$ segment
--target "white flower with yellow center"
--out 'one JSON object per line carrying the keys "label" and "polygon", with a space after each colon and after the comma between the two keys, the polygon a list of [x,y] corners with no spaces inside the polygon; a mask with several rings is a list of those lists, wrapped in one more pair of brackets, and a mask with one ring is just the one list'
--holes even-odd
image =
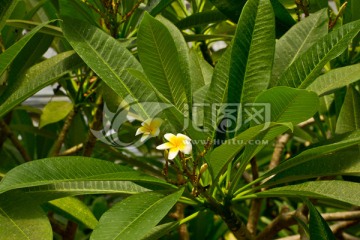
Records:
{"label": "white flower with yellow center", "polygon": [[175,136],[174,134],[168,133],[164,135],[164,138],[169,141],[156,147],[158,150],[162,150],[169,149],[168,159],[170,160],[174,159],[177,155],[179,151],[185,154],[190,154],[192,150],[192,148],[191,139],[187,136],[183,134],[180,134],[180,133]]}
{"label": "white flower with yellow center", "polygon": [[138,129],[135,135],[143,134],[143,136],[141,138],[141,142],[143,142],[149,138],[158,136],[160,132],[160,127],[163,122],[163,120],[159,118],[156,118],[152,119],[148,119],[144,121],[141,125],[143,126],[139,128]]}

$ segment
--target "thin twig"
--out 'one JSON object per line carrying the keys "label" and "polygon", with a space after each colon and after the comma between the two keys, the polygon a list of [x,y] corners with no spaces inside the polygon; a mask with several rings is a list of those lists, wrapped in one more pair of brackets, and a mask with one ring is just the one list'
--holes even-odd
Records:
{"label": "thin twig", "polygon": [[286,133],[286,134],[279,136],[276,141],[272,157],[270,162],[269,167],[270,170],[276,167],[280,164],[282,153],[283,155],[283,151],[287,143],[290,139],[291,135]]}
{"label": "thin twig", "polygon": [[83,149],[83,143],[81,143],[68,149],[60,153],[59,156],[65,156],[72,155],[76,153],[82,149]]}
{"label": "thin twig", "polygon": [[103,105],[103,101],[101,96],[99,96],[97,100],[97,105],[94,117],[89,129],[87,141],[84,146],[84,149],[83,156],[87,156],[90,157],[92,153],[96,143],[96,137],[92,134],[91,129],[94,130],[100,130],[100,129],[102,125]]}
{"label": "thin twig", "polygon": [[20,153],[24,160],[27,162],[31,161],[31,159],[26,150],[22,145],[20,141],[11,130],[4,120],[0,120],[0,127],[4,133],[10,140],[15,147]]}
{"label": "thin twig", "polygon": [[58,156],[65,140],[65,138],[76,115],[78,111],[78,107],[74,107],[70,113],[68,115],[66,119],[62,129],[60,132],[58,137],[51,150],[50,155],[51,156]]}

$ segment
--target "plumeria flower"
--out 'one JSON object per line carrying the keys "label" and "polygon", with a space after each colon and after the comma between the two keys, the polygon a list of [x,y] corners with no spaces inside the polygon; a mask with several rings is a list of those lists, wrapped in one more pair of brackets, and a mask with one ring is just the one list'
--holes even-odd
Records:
{"label": "plumeria flower", "polygon": [[145,120],[141,125],[143,126],[139,128],[138,129],[135,135],[143,134],[140,140],[143,142],[149,138],[158,136],[160,132],[160,127],[163,122],[163,120],[159,118],[150,119],[152,118]]}
{"label": "plumeria flower", "polygon": [[175,136],[174,134],[168,133],[164,135],[164,138],[169,141],[156,147],[158,150],[162,150],[169,149],[168,159],[170,160],[174,159],[177,155],[179,151],[185,154],[187,154],[191,153],[192,149],[191,139],[187,136],[183,134],[180,134],[180,133]]}

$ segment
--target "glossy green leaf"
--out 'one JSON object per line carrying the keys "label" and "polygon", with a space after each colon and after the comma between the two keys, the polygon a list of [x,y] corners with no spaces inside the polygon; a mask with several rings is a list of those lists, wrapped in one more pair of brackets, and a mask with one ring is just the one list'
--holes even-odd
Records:
{"label": "glossy green leaf", "polygon": [[243,199],[248,198],[261,197],[307,197],[317,199],[332,199],[347,203],[352,204],[356,206],[360,206],[360,183],[351,182],[334,180],[332,181],[314,181],[293,185],[275,188],[254,194],[238,198],[236,199]]}
{"label": "glossy green leaf", "polygon": [[165,8],[171,4],[174,0],[159,0],[156,2],[158,2],[155,6],[151,8],[150,13],[153,16],[155,16],[162,12]]}
{"label": "glossy green leaf", "polygon": [[19,1],[20,0],[2,0],[0,3],[0,33],[1,31],[5,25],[6,21],[11,15],[12,11],[14,10],[16,6]]}
{"label": "glossy green leaf", "polygon": [[49,124],[57,122],[66,118],[66,116],[70,113],[73,108],[73,104],[70,102],[54,101],[50,102],[44,107],[42,115],[40,117],[40,121],[39,128],[41,128]]}
{"label": "glossy green leaf", "polygon": [[43,211],[40,206],[33,202],[32,199],[17,192],[11,192],[0,195],[0,233],[1,239],[6,240],[24,239],[31,240],[52,240],[53,238],[52,229],[49,221],[46,215]]}
{"label": "glossy green leaf", "polygon": [[[287,174],[285,172],[291,169],[307,162],[316,161],[316,159],[324,158],[324,162],[320,161],[319,163],[309,163],[310,165],[313,164],[318,165],[319,167],[323,164],[326,164],[326,159],[330,159],[333,154],[360,143],[360,131],[356,131],[350,134],[349,134],[334,142],[317,147],[312,148],[304,151],[296,156],[284,162],[274,169],[269,171],[262,176],[261,175],[261,179],[264,179],[273,175],[283,173],[285,174],[284,178]],[[346,169],[348,166],[351,170],[351,164],[347,165],[344,163],[343,169]],[[340,162],[336,162],[335,157],[332,161],[333,161],[335,165]],[[353,166],[356,170],[358,164]],[[353,162],[353,159],[348,161]],[[340,170],[343,167],[339,167]]]}
{"label": "glossy green leaf", "polygon": [[[266,104],[267,108],[270,113],[263,113],[265,114],[269,114],[268,118],[274,122],[290,122],[295,125],[308,119],[314,115],[318,111],[319,105],[319,100],[317,95],[313,92],[306,90],[297,89],[286,87],[274,87],[263,92],[256,98],[255,103],[262,104]],[[250,122],[254,125],[254,120]]]}
{"label": "glossy green leaf", "polygon": [[155,19],[148,14],[145,13],[144,17],[139,28],[138,40],[137,41],[138,45],[139,57],[147,77],[154,87],[173,104],[180,110],[184,109],[184,104],[188,103],[186,93],[185,86],[190,87],[184,77],[185,73],[181,71],[181,65],[180,54],[185,54],[183,49],[178,49],[167,27],[159,21]]}
{"label": "glossy green leaf", "polygon": [[228,99],[226,100],[230,103],[240,103],[244,104],[253,102],[258,95],[267,88],[270,80],[275,48],[274,14],[269,0],[248,0],[240,17],[234,39],[233,40],[230,64],[229,83]]}
{"label": "glossy green leaf", "polygon": [[157,100],[151,90],[143,83],[124,70],[127,68],[133,68],[142,71],[142,67],[133,55],[116,40],[98,28],[87,23],[74,19],[68,18],[64,18],[62,28],[64,35],[74,49],[89,67],[113,90],[122,98],[131,97],[131,101],[135,103],[133,106],[140,115],[145,119],[149,117],[152,109],[144,109],[143,104],[135,104],[141,102],[152,102]]}
{"label": "glossy green leaf", "polygon": [[83,202],[76,198],[70,197],[66,197],[68,198],[63,198],[55,200],[49,202],[49,205],[51,205],[51,208],[54,212],[54,210],[59,213],[68,218],[82,224],[91,229],[94,229],[98,223],[97,219],[95,217],[89,208]]}
{"label": "glossy green leaf", "polygon": [[319,96],[329,94],[340,88],[348,85],[360,80],[360,64],[352,65],[334,69],[316,78],[314,82],[305,89],[316,92]]}
{"label": "glossy green leaf", "polygon": [[145,236],[154,227],[161,221],[182,195],[183,189],[169,195],[165,195],[157,192],[151,192],[143,194],[139,194],[131,196],[115,205],[107,212],[102,216],[97,227],[95,229],[91,236],[90,240],[102,239],[100,240],[117,239],[138,240]]}
{"label": "glossy green leaf", "polygon": [[305,52],[294,61],[284,72],[279,78],[278,85],[282,85],[299,88],[306,88],[318,77],[324,65],[334,58],[340,55],[348,46],[351,40],[357,35],[360,30],[360,21],[355,21],[338,28],[318,40]]}
{"label": "glossy green leaf", "polygon": [[294,26],[286,33],[276,42],[276,46],[274,63],[272,71],[272,78],[270,84],[271,87],[276,86],[278,79],[285,71],[300,55],[308,50],[319,38],[323,37],[327,34],[328,30],[328,21],[327,10],[324,9],[314,14],[312,14],[308,17]]}
{"label": "glossy green leaf", "polygon": [[336,239],[332,232],[330,228],[319,212],[317,210],[313,204],[308,200],[306,200],[306,205],[308,206],[310,214],[309,226],[310,232],[310,238],[313,239],[330,240],[334,240]]}
{"label": "glossy green leaf", "polygon": [[336,134],[340,134],[360,129],[360,93],[352,86],[348,86],[347,90],[343,104],[339,114],[336,126]]}
{"label": "glossy green leaf", "polygon": [[49,23],[44,23],[36,27],[17,42],[5,51],[0,55],[0,77],[10,65],[12,62],[21,51],[32,38],[35,34],[39,32],[40,29],[48,24]]}
{"label": "glossy green leaf", "polygon": [[179,29],[187,29],[195,27],[214,23],[224,21],[228,18],[224,15],[224,14],[217,10],[210,10],[212,11],[201,12],[195,13],[181,20],[175,24]]}
{"label": "glossy green leaf", "polygon": [[0,117],[4,115],[14,107],[46,86],[54,82],[64,75],[69,73],[73,69],[82,65],[83,63],[81,59],[77,55],[74,51],[69,51],[57,55],[40,63],[35,65],[25,72],[26,73],[22,76],[21,85],[17,88],[7,88],[5,92],[1,95],[0,100],[2,103],[0,106]]}
{"label": "glossy green leaf", "polygon": [[[319,152],[305,162],[301,161],[301,159],[296,159],[302,162],[288,169],[277,174],[265,183],[266,186],[271,186],[305,179],[309,179],[324,176],[351,175],[360,176],[360,155],[359,148],[356,146],[337,151],[334,148],[333,152],[324,154],[321,152]],[[294,161],[293,159],[288,161]]]}
{"label": "glossy green leaf", "polygon": [[0,193],[14,189],[45,185],[63,182],[76,181],[93,181],[104,180],[146,182],[164,185],[168,185],[164,181],[141,173],[130,168],[114,164],[114,163],[96,159],[83,157],[55,157],[29,162],[21,165],[9,171],[0,183]]}
{"label": "glossy green leaf", "polygon": [[260,135],[266,133],[272,129],[275,128],[281,133],[286,131],[290,128],[292,128],[291,123],[290,125],[284,124],[272,123],[268,123],[267,126],[263,125],[258,125],[250,128],[246,130],[232,139],[227,140],[220,146],[216,148],[211,152],[210,159],[210,169],[212,173],[214,179],[217,179],[220,175],[226,168],[229,162],[231,162],[234,158],[246,145],[250,144],[254,144],[254,140]]}

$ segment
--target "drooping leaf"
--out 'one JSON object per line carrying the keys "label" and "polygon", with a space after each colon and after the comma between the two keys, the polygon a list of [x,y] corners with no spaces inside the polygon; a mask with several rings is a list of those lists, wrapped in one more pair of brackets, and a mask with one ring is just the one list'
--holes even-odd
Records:
{"label": "drooping leaf", "polygon": [[275,188],[261,192],[241,197],[237,197],[236,199],[241,199],[258,197],[262,198],[263,197],[307,197],[317,199],[332,199],[347,203],[352,204],[356,206],[360,206],[360,183],[350,182],[344,181],[334,180],[332,181],[315,181],[307,182],[299,184]]}
{"label": "drooping leaf", "polygon": [[240,103],[244,104],[253,102],[258,95],[267,88],[270,80],[274,56],[275,46],[274,14],[269,0],[248,0],[240,17],[234,39],[233,40],[230,64],[229,83],[228,100],[229,103]]}
{"label": "drooping leaf", "polygon": [[150,14],[153,16],[155,16],[162,12],[165,8],[171,4],[174,0],[157,0],[157,4],[153,7],[150,10]]}
{"label": "drooping leaf", "polygon": [[107,212],[102,216],[97,227],[95,229],[91,236],[90,240],[102,239],[100,240],[115,239],[119,239],[138,240],[145,236],[154,227],[155,227],[174,205],[181,196],[184,189],[181,189],[169,195],[165,195],[157,192],[151,192],[144,194],[139,194],[131,196],[115,205]]}
{"label": "drooping leaf", "polygon": [[357,130],[360,128],[360,93],[352,86],[348,86],[347,90],[343,104],[339,114],[336,126],[336,134],[340,134],[352,131]]}
{"label": "drooping leaf", "polygon": [[21,84],[18,88],[13,89],[8,87],[5,92],[1,95],[0,100],[2,103],[0,106],[0,117],[4,115],[14,107],[22,102],[32,95],[46,86],[53,83],[61,77],[69,73],[73,69],[80,66],[83,62],[77,55],[74,51],[64,52],[31,67],[22,77]]}
{"label": "drooping leaf", "polygon": [[188,84],[189,82],[185,75],[186,73],[182,72],[180,67],[182,62],[179,55],[185,53],[180,51],[186,51],[186,49],[177,49],[174,41],[167,27],[159,21],[150,16],[146,12],[139,28],[138,41],[139,57],[145,72],[149,80],[158,90],[165,97],[180,110],[184,109],[184,104],[188,103],[186,91],[184,86],[190,87]]}
{"label": "drooping leaf", "polygon": [[342,87],[346,86],[359,80],[360,80],[360,64],[352,65],[334,69],[316,78],[314,82],[305,89],[316,92],[319,96],[329,94]]}
{"label": "drooping leaf", "polygon": [[95,228],[98,222],[97,220],[89,208],[83,202],[76,198],[72,197],[65,197],[67,198],[63,198],[51,201],[48,204],[50,205],[52,210],[64,216],[69,218],[70,220],[74,220],[77,222],[82,224],[87,227],[91,229]]}
{"label": "drooping leaf", "polygon": [[156,99],[152,91],[143,83],[124,70],[127,68],[133,68],[142,71],[142,67],[133,55],[116,40],[101,30],[87,23],[74,19],[64,17],[62,27],[64,35],[74,49],[89,67],[114,91],[123,98],[130,97],[134,104],[133,106],[139,115],[146,119],[151,117],[151,113],[156,107],[152,106],[152,109],[144,109],[143,105],[137,103],[142,102],[154,102]]}
{"label": "drooping leaf", "polygon": [[49,240],[53,239],[52,229],[49,221],[45,213],[40,206],[33,202],[31,198],[17,192],[12,191],[4,194],[0,195],[0,233],[1,239],[8,240],[20,239],[35,240]]}
{"label": "drooping leaf", "polygon": [[281,85],[299,88],[306,88],[318,77],[325,64],[342,53],[348,46],[351,40],[357,35],[360,30],[360,21],[355,21],[338,28],[318,40],[306,51],[293,62],[284,72],[279,78],[278,85]]}
{"label": "drooping leaf", "polygon": [[310,238],[313,239],[334,240],[336,239],[332,232],[330,228],[319,212],[317,210],[313,204],[308,200],[305,201],[309,209],[310,215],[309,225],[310,233]]}
{"label": "drooping leaf", "polygon": [[294,26],[287,32],[276,42],[276,46],[274,63],[272,71],[272,78],[270,83],[270,87],[276,86],[277,80],[281,75],[297,58],[314,44],[319,38],[323,37],[327,34],[328,30],[328,19],[327,12],[325,9],[313,14],[308,17]]}
{"label": "drooping leaf", "polygon": [[234,22],[238,22],[239,17],[242,10],[246,2],[246,0],[210,0],[210,2],[216,6],[219,10]]}
{"label": "drooping leaf", "polygon": [[109,162],[91,158],[81,157],[54,157],[30,162],[21,165],[9,171],[0,183],[0,193],[15,189],[52,184],[57,183],[64,182],[92,180],[95,181],[104,180],[145,182],[154,183],[162,185],[168,185],[162,180],[146,175],[127,167],[122,166]]}
{"label": "drooping leaf", "polygon": [[39,128],[41,128],[49,124],[57,122],[65,118],[70,113],[73,108],[73,104],[70,102],[53,101],[51,102],[50,102],[44,107],[42,115],[40,117],[40,121]]}

